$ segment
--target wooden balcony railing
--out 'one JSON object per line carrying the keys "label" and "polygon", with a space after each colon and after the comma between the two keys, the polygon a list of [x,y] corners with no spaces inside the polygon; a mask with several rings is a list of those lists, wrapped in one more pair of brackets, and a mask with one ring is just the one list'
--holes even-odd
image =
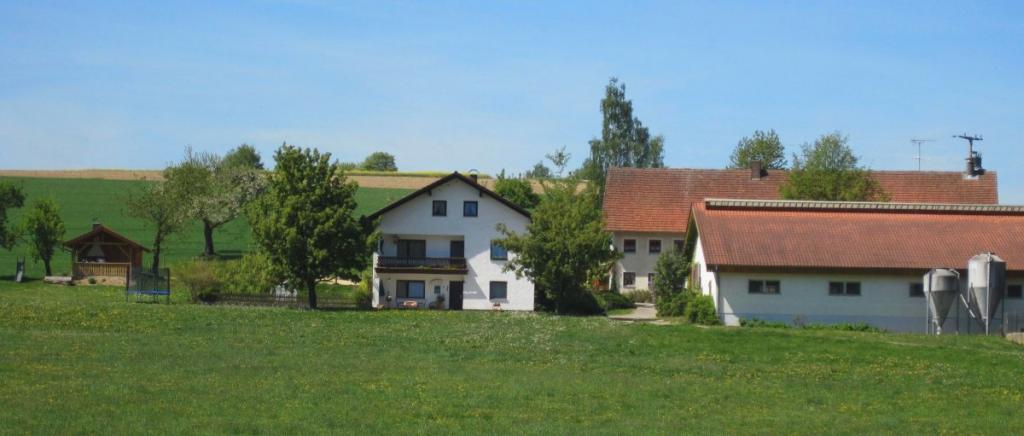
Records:
{"label": "wooden balcony railing", "polygon": [[101,263],[77,262],[73,264],[73,275],[75,278],[96,277],[109,277],[126,278],[130,267],[130,263]]}
{"label": "wooden balcony railing", "polygon": [[379,256],[377,263],[377,268],[404,268],[427,269],[440,269],[463,270],[467,269],[466,259],[462,258],[411,258],[384,256]]}

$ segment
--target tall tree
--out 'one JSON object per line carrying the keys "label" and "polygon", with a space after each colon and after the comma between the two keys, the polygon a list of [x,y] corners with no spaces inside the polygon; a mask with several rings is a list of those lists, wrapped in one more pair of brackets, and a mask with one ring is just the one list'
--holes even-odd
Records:
{"label": "tall tree", "polygon": [[223,159],[223,165],[227,167],[242,167],[260,170],[264,169],[261,157],[257,150],[251,145],[243,143],[226,154]]}
{"label": "tall tree", "polygon": [[0,246],[8,250],[12,249],[17,241],[15,231],[8,228],[7,221],[7,209],[19,208],[24,206],[25,196],[21,188],[9,182],[0,181]]}
{"label": "tall tree", "polygon": [[48,199],[41,199],[33,202],[28,209],[23,217],[23,231],[29,243],[30,251],[33,257],[40,260],[44,263],[46,276],[52,276],[51,261],[65,234],[65,225],[60,215],[59,208],[55,201]]}
{"label": "tall tree", "polygon": [[204,240],[204,256],[215,256],[214,233],[216,229],[238,217],[243,211],[246,204],[261,193],[265,185],[265,178],[261,171],[249,165],[232,164],[216,155],[209,153],[195,153],[189,148],[183,161],[166,169],[164,175],[168,183],[186,198],[183,206],[187,208],[189,217],[198,220],[203,224]]}
{"label": "tall tree", "polygon": [[730,168],[749,168],[752,162],[759,161],[764,169],[784,169],[787,164],[784,147],[777,133],[773,130],[764,131],[756,130],[751,137],[744,137],[739,141],[730,158]]}
{"label": "tall tree", "polygon": [[532,219],[525,233],[521,234],[510,231],[506,226],[499,224],[498,229],[505,237],[498,242],[513,254],[504,269],[514,271],[519,276],[529,277],[535,284],[539,301],[551,301],[554,312],[561,313],[583,312],[589,309],[587,304],[579,304],[589,297],[588,281],[593,277],[606,273],[611,262],[617,259],[618,253],[609,249],[611,235],[604,230],[597,189],[591,185],[582,190],[578,189],[580,181],[576,176],[545,183],[545,191],[539,204],[532,212]]}
{"label": "tall tree", "polygon": [[612,78],[606,87],[605,96],[601,102],[601,110],[603,117],[601,138],[590,140],[590,157],[583,163],[582,174],[585,178],[596,182],[603,192],[604,180],[609,167],[623,167],[654,168],[663,167],[663,153],[664,141],[662,136],[651,136],[648,129],[633,114],[633,102],[625,97],[625,83],[620,85],[617,78]]}
{"label": "tall tree", "polygon": [[310,308],[316,309],[317,305],[316,284],[322,280],[335,277],[358,280],[360,271],[368,265],[371,254],[371,239],[355,214],[357,184],[347,178],[339,164],[331,162],[330,153],[284,145],[275,152],[275,169],[270,176],[267,192],[249,208],[254,239],[275,264],[279,266],[287,279],[304,287],[308,292]]}
{"label": "tall tree", "polygon": [[529,180],[522,178],[507,177],[503,169],[495,181],[494,188],[495,192],[517,205],[526,209],[532,209],[537,205],[540,200],[539,196],[533,191],[533,186]]}
{"label": "tall tree", "polygon": [[822,135],[813,145],[803,145],[802,156],[794,155],[792,167],[787,182],[780,187],[780,193],[784,199],[842,201],[888,201],[888,196],[866,168],[859,166],[857,157],[849,146],[847,137],[838,132]]}
{"label": "tall tree", "polygon": [[553,174],[550,168],[546,166],[543,162],[539,162],[524,174],[524,177],[528,179],[546,179],[551,178]]}
{"label": "tall tree", "polygon": [[187,211],[183,206],[187,198],[166,182],[160,182],[148,185],[140,191],[131,193],[128,198],[126,215],[141,219],[153,227],[154,232],[153,247],[152,272],[157,272],[159,268],[162,249],[163,244],[168,237],[179,232],[184,228],[188,218]]}
{"label": "tall tree", "polygon": [[365,159],[361,166],[363,170],[374,171],[380,171],[393,172],[398,171],[394,156],[388,153],[379,151],[371,154]]}

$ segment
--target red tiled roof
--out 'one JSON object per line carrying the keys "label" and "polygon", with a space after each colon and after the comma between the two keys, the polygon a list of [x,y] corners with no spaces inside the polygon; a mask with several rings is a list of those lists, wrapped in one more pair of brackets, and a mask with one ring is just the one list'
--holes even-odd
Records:
{"label": "red tiled roof", "polygon": [[[710,198],[780,199],[779,188],[788,176],[784,170],[769,170],[767,177],[752,180],[749,169],[726,170],[718,169],[657,169],[611,168],[608,173],[603,205],[606,229],[612,231],[657,232],[685,232],[690,209],[693,203]],[[990,172],[973,180],[964,179],[961,173],[951,172],[876,171],[872,173],[894,202],[970,203],[981,204],[994,204],[998,202],[996,173]]]}
{"label": "red tiled roof", "polygon": [[745,207],[734,201],[712,201],[694,204],[693,216],[707,264],[728,268],[809,269],[925,270],[938,267],[964,268],[971,256],[986,252],[994,252],[1005,260],[1009,270],[1024,271],[1024,208],[997,206],[968,208],[963,211],[960,206],[939,206],[924,210],[902,210],[888,206],[860,209],[822,208],[823,202],[814,202],[804,207],[793,207],[793,202],[779,202],[779,207],[763,207],[763,202],[751,202]]}

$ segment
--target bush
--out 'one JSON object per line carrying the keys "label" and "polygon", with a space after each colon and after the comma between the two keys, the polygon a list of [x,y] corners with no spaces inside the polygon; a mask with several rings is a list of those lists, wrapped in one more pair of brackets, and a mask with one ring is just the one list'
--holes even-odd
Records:
{"label": "bush", "polygon": [[643,289],[635,290],[624,295],[630,299],[634,303],[649,303],[653,301],[653,292],[649,290]]}
{"label": "bush", "polygon": [[361,309],[371,309],[373,297],[372,282],[373,272],[369,268],[361,273],[360,277],[360,281],[357,285],[353,294],[356,306]]}
{"label": "bush", "polygon": [[612,292],[601,292],[599,293],[595,293],[595,296],[605,311],[614,309],[631,308],[636,307],[632,300],[621,294]]}
{"label": "bush", "polygon": [[673,295],[660,296],[656,303],[657,315],[659,317],[675,317],[684,316],[686,308],[692,294],[688,292],[680,292],[680,293]]}
{"label": "bush", "polygon": [[88,279],[88,283],[91,285],[95,285],[97,282],[96,278],[94,277],[89,277]]}
{"label": "bush", "polygon": [[217,266],[216,261],[202,260],[195,260],[185,264],[178,268],[176,277],[189,293],[192,302],[213,302],[217,301],[223,287],[223,283],[218,275]]}
{"label": "bush", "polygon": [[603,315],[605,311],[595,295],[595,294],[587,290],[585,290],[575,293],[565,294],[560,312],[563,314],[574,315]]}
{"label": "bush", "polygon": [[272,263],[268,256],[262,253],[256,252],[246,254],[241,259],[222,262],[214,265],[224,293],[250,295],[271,293],[284,281],[277,267]]}
{"label": "bush", "polygon": [[756,318],[749,319],[740,319],[740,327],[757,328],[781,328],[783,329],[791,327],[789,325],[783,322],[777,321],[767,321]]}
{"label": "bush", "polygon": [[691,323],[703,325],[716,325],[720,324],[714,302],[710,295],[697,294],[692,296],[685,308],[683,316]]}

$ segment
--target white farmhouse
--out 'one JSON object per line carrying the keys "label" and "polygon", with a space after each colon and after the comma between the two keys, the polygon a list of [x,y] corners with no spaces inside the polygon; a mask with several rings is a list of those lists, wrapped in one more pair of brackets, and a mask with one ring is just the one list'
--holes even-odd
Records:
{"label": "white farmhouse", "polygon": [[[605,227],[613,235],[613,245],[622,255],[610,273],[615,286],[622,292],[650,288],[656,263],[660,253],[682,245],[687,231],[687,222],[692,205],[707,198],[780,199],[780,188],[789,176],[786,170],[764,170],[756,162],[750,169],[611,168],[608,172],[603,203]],[[997,174],[993,172],[968,176],[958,172],[908,171],[873,171],[872,175],[893,202],[998,204]]]}
{"label": "white farmhouse", "polygon": [[[714,300],[720,318],[726,325],[738,325],[743,318],[769,321],[823,323],[863,322],[893,331],[924,332],[926,328],[926,303],[922,288],[922,276],[932,268],[952,268],[961,272],[961,290],[966,288],[967,261],[974,255],[993,251],[1007,262],[1008,279],[1003,302],[1008,330],[1024,329],[1024,206],[741,200],[710,199],[693,205],[687,249],[693,260],[690,282]],[[979,332],[979,324],[970,320],[962,305],[956,304],[942,327],[943,332]]]}
{"label": "white farmhouse", "polygon": [[373,303],[375,307],[431,307],[456,310],[490,310],[494,309],[532,311],[534,307],[534,284],[503,269],[509,258],[515,256],[493,242],[502,237],[495,227],[502,223],[514,232],[523,233],[530,221],[530,213],[478,183],[475,176],[467,176],[455,172],[397,201],[368,217],[378,221],[381,238],[373,257]]}

